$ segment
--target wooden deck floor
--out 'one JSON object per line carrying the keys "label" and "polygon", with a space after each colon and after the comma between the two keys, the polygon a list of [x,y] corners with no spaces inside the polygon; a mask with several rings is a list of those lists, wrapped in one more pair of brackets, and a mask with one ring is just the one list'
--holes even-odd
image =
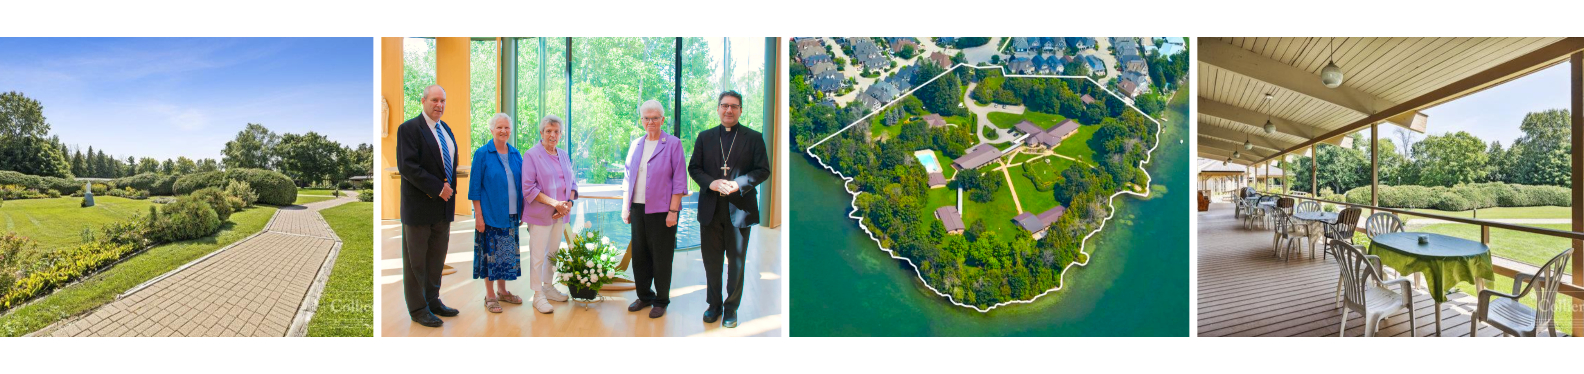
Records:
{"label": "wooden deck floor", "polygon": [[[1269,230],[1247,229],[1235,218],[1231,204],[1212,204],[1210,211],[1198,213],[1197,336],[1337,336],[1342,318],[1342,310],[1336,307],[1335,296],[1338,268],[1333,258],[1322,259],[1299,255],[1286,263],[1274,256],[1271,248],[1272,234]],[[1471,315],[1478,304],[1473,296],[1456,292],[1442,307],[1442,330],[1445,336],[1467,336],[1470,331]],[[1414,299],[1418,336],[1433,336],[1435,331],[1433,301],[1427,293],[1417,290]],[[1384,319],[1378,336],[1411,336],[1408,312],[1402,312]],[[1358,313],[1350,313],[1345,336],[1363,336],[1363,319]],[[1501,335],[1499,331],[1482,324],[1478,336]]]}

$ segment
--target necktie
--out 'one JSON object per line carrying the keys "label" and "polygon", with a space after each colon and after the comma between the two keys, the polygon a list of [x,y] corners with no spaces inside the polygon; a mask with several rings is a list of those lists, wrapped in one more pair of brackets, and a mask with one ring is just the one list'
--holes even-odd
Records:
{"label": "necktie", "polygon": [[449,148],[444,140],[446,137],[440,130],[440,126],[444,125],[437,122],[437,125],[434,129],[439,144],[442,151],[443,165],[446,177],[448,181],[454,179],[452,175],[452,161]]}

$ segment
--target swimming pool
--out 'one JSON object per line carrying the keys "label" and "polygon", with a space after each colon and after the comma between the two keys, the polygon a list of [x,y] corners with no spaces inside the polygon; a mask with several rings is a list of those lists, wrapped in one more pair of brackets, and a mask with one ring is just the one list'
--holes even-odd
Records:
{"label": "swimming pool", "polygon": [[935,156],[934,150],[921,150],[914,153],[915,156],[929,173],[940,173],[942,170]]}

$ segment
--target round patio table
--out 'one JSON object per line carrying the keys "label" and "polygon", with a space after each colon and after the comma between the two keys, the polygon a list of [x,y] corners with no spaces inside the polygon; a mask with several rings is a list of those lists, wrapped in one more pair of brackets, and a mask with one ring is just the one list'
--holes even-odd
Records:
{"label": "round patio table", "polygon": [[[1484,281],[1495,281],[1489,246],[1476,241],[1432,233],[1399,232],[1376,235],[1372,240],[1367,254],[1378,256],[1382,265],[1394,268],[1401,274],[1423,273],[1426,279],[1425,283],[1435,304],[1437,336],[1440,336],[1441,304],[1446,301],[1446,291],[1460,282],[1468,282],[1483,290]],[[1421,234],[1429,239],[1423,245],[1417,241]]]}
{"label": "round patio table", "polygon": [[1308,239],[1311,249],[1311,256],[1317,241],[1325,239],[1323,225],[1335,223],[1338,217],[1338,213],[1333,212],[1315,211],[1308,211],[1291,214],[1293,219],[1301,221],[1305,225],[1304,237]]}

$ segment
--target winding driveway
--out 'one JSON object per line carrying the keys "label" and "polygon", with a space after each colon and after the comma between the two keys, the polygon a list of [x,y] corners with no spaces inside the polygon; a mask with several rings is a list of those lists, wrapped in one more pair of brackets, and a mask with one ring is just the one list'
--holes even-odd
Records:
{"label": "winding driveway", "polygon": [[988,106],[979,106],[971,99],[971,93],[976,85],[976,83],[970,83],[964,93],[962,101],[970,111],[976,114],[978,118],[977,122],[980,127],[989,126],[996,131],[998,136],[996,140],[992,140],[985,137],[981,128],[976,128],[975,133],[981,143],[990,144],[998,144],[1013,141],[1017,136],[1010,130],[997,127],[989,120],[988,113],[995,112],[1005,112],[1015,114],[1021,114],[1025,112],[1025,106],[1002,106],[998,104],[990,104],[999,107],[995,108]]}

